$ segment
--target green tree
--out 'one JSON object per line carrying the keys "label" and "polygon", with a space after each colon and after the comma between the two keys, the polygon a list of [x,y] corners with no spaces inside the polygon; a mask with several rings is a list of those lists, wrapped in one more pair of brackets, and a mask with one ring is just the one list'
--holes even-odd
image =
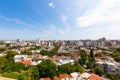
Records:
{"label": "green tree", "polygon": [[[14,63],[12,61],[8,61],[5,65],[6,66],[2,67],[2,71],[5,72],[9,72],[7,73],[14,71]],[[15,69],[16,69],[16,68],[15,67]]]}
{"label": "green tree", "polygon": [[86,62],[87,68],[92,69],[94,68],[95,62],[93,58],[89,57],[88,56],[87,64]]}
{"label": "green tree", "polygon": [[19,46],[15,46],[9,47],[12,49],[20,49],[22,47],[18,45]]}
{"label": "green tree", "polygon": [[26,76],[22,74],[19,74],[17,78],[19,80],[28,80]]}
{"label": "green tree", "polygon": [[65,73],[70,74],[70,73],[75,71],[75,69],[74,65],[69,64],[65,64],[65,65],[58,66],[58,74]]}
{"label": "green tree", "polygon": [[8,43],[7,42],[6,47],[10,47],[10,43]]}
{"label": "green tree", "polygon": [[42,62],[41,63],[37,65],[39,72],[39,77],[48,77],[53,78],[56,74],[56,65],[50,60],[42,60]]}
{"label": "green tree", "polygon": [[0,41],[0,45],[4,45],[5,43],[6,42]]}
{"label": "green tree", "polygon": [[10,73],[6,72],[2,74],[2,76],[15,79],[20,80],[29,80],[26,78],[28,77],[20,73],[16,72],[8,72]]}
{"label": "green tree", "polygon": [[120,62],[120,53],[118,52],[116,52],[111,55],[114,59],[115,61]]}
{"label": "green tree", "polygon": [[5,51],[7,50],[4,48],[0,48],[0,52]]}
{"label": "green tree", "polygon": [[95,68],[95,61],[94,56],[93,49],[90,49],[90,54],[88,55],[88,59],[86,63],[87,67],[88,68],[92,70],[93,71],[94,66]]}
{"label": "green tree", "polygon": [[1,75],[4,77],[13,78],[14,79],[18,79],[19,75],[19,73],[15,72],[8,72],[10,73],[6,72]]}
{"label": "green tree", "polygon": [[117,48],[116,51],[119,52],[120,52],[120,48]]}
{"label": "green tree", "polygon": [[[14,57],[17,53],[18,52],[11,51],[7,51],[7,54],[4,59],[5,61],[7,60],[7,61],[1,69],[2,69],[2,72],[10,72],[15,70],[16,68],[15,64],[16,65],[15,63],[14,65]],[[19,67],[18,64],[17,66]],[[17,69],[18,69],[18,68],[17,67]],[[6,60],[5,60],[5,59],[6,59]]]}
{"label": "green tree", "polygon": [[40,46],[36,46],[36,49],[40,49],[42,47]]}
{"label": "green tree", "polygon": [[24,55],[29,53],[29,51],[28,50],[25,50],[21,51],[21,54],[25,54]]}
{"label": "green tree", "polygon": [[79,60],[79,64],[82,65],[84,65],[85,62],[83,58],[80,58]]}
{"label": "green tree", "polygon": [[49,55],[50,53],[50,52],[46,50],[42,50],[41,49],[40,54],[45,55]]}
{"label": "green tree", "polygon": [[90,49],[90,57],[93,58],[94,58],[94,56],[93,49]]}
{"label": "green tree", "polygon": [[81,58],[79,60],[79,64],[84,65],[87,59],[87,55],[85,51],[84,50],[80,50],[79,54]]}
{"label": "green tree", "polygon": [[39,78],[39,72],[38,67],[34,66],[32,68],[31,66],[32,74],[32,80],[38,80]]}
{"label": "green tree", "polygon": [[116,75],[111,73],[107,73],[106,76],[111,80],[119,80],[119,79]]}
{"label": "green tree", "polygon": [[20,71],[25,69],[25,65],[21,63],[15,63],[11,66],[13,67],[12,70],[13,71],[20,72]]}
{"label": "green tree", "polygon": [[12,62],[14,61],[14,56],[18,54],[17,52],[11,51],[7,51],[6,59],[9,61],[13,61]]}
{"label": "green tree", "polygon": [[73,66],[75,66],[75,71],[78,72],[83,73],[84,72],[84,68],[78,63],[77,63]]}
{"label": "green tree", "polygon": [[26,53],[29,55],[30,55],[34,54],[31,52]]}
{"label": "green tree", "polygon": [[102,76],[104,73],[103,69],[102,69],[99,67],[95,67],[94,70],[94,72],[100,76]]}
{"label": "green tree", "polygon": [[4,68],[7,62],[8,62],[6,58],[4,57],[0,57],[0,72],[4,71],[2,70],[3,66]]}

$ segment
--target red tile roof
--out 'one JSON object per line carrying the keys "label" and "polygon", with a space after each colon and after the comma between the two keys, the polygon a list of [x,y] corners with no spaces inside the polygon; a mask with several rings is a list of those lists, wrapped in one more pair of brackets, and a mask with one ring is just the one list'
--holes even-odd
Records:
{"label": "red tile roof", "polygon": [[102,76],[101,78],[100,76],[95,74],[91,74],[90,79],[88,80],[104,80]]}
{"label": "red tile roof", "polygon": [[32,61],[30,60],[23,60],[19,61],[19,63],[23,63],[25,65],[32,65]]}
{"label": "red tile roof", "polygon": [[70,75],[70,76],[67,74],[60,74],[58,78],[57,76],[53,78],[55,79],[53,80],[61,80],[67,78],[72,78],[74,77]]}
{"label": "red tile roof", "polygon": [[54,80],[61,80],[59,77],[55,77]]}
{"label": "red tile roof", "polygon": [[74,58],[79,58],[79,54],[78,56],[77,52],[72,52],[72,54],[71,52],[72,56],[76,57]]}
{"label": "red tile roof", "polygon": [[47,78],[41,78],[38,80],[51,80],[49,77]]}
{"label": "red tile roof", "polygon": [[61,74],[58,76],[62,79],[63,78],[67,78],[68,76],[68,74]]}
{"label": "red tile roof", "polygon": [[68,78],[73,78],[73,76],[69,75]]}

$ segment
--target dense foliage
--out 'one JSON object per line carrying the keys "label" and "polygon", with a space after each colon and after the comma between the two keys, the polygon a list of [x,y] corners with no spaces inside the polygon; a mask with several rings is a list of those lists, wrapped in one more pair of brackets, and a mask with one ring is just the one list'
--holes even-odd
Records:
{"label": "dense foliage", "polygon": [[104,75],[104,73],[103,69],[102,69],[99,67],[95,67],[94,69],[95,73],[99,75],[100,76]]}
{"label": "dense foliage", "polygon": [[81,50],[80,49],[79,54],[81,58],[79,60],[79,64],[84,65],[87,59],[87,55],[85,51],[83,50]]}
{"label": "dense foliage", "polygon": [[119,79],[116,75],[111,73],[107,73],[106,76],[111,80],[119,80]]}
{"label": "dense foliage", "polygon": [[41,50],[40,54],[50,56],[48,57],[52,57],[57,54],[57,53],[59,46],[57,46],[51,50],[47,51],[49,50]]}
{"label": "dense foliage", "polygon": [[28,76],[23,74],[23,71],[27,71],[28,66],[27,68],[24,64],[20,63],[14,63],[14,57],[17,53],[13,51],[7,51],[7,55],[4,57],[0,57],[0,73],[2,73],[2,76],[8,77],[20,80],[29,80],[27,79],[28,77]]}
{"label": "dense foliage", "polygon": [[2,41],[0,41],[0,45],[4,45],[5,43]]}
{"label": "dense foliage", "polygon": [[56,65],[50,60],[44,60],[39,64],[37,66],[39,73],[39,77],[47,77],[54,78],[54,77],[56,74]]}

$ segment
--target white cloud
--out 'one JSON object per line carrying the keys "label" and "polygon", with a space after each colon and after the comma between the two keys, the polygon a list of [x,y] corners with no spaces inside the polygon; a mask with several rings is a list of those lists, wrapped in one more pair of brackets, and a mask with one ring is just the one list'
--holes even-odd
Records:
{"label": "white cloud", "polygon": [[52,2],[51,2],[47,5],[49,5],[49,7],[55,8],[56,7],[54,3]]}
{"label": "white cloud", "polygon": [[67,19],[67,16],[63,14],[61,17],[61,21],[64,23],[66,23]]}
{"label": "white cloud", "polygon": [[43,33],[48,35],[52,35],[56,32],[56,28],[55,25],[51,24],[47,25],[44,25],[49,28],[44,29],[46,28],[42,29]]}
{"label": "white cloud", "polygon": [[63,35],[67,34],[71,31],[71,27],[65,27],[65,29],[59,29],[58,32]]}
{"label": "white cloud", "polygon": [[112,22],[120,22],[120,7],[119,3],[120,5],[120,0],[100,0],[100,2],[92,9],[86,11],[83,16],[82,16],[78,18],[77,19],[77,26],[80,27],[89,27],[95,25],[102,24],[105,23],[103,24],[107,23],[108,24],[112,24]]}
{"label": "white cloud", "polygon": [[67,23],[68,17],[66,15],[62,14],[61,17],[60,17],[64,27],[58,30],[59,33],[63,35],[64,33],[64,35],[70,32],[71,30],[71,28],[68,22]]}
{"label": "white cloud", "polygon": [[117,38],[119,34],[120,36],[120,26],[116,25],[111,25],[113,26],[110,26],[107,28],[108,32],[112,33],[112,35],[114,35],[115,38],[117,35]]}
{"label": "white cloud", "polygon": [[[21,25],[18,27],[21,27],[21,29],[15,28],[17,29],[9,29],[11,30],[6,29],[3,27],[3,31],[1,27],[0,32],[2,34],[6,34],[6,36],[9,36],[10,34],[11,38],[14,38],[12,39],[17,38],[17,36],[22,39],[24,39],[29,38],[34,39],[34,37],[39,37],[39,36],[45,39],[51,39],[57,37],[59,36],[57,35],[64,37],[62,36],[70,32],[71,28],[72,27],[69,27],[66,21],[68,19],[64,19],[65,24],[64,25],[63,27],[59,27],[53,24],[47,24],[43,25],[39,23],[35,22],[31,20],[30,21],[31,23],[30,24],[26,22],[19,20],[20,19],[11,18],[4,16],[0,15],[0,20],[1,20],[7,23],[7,22],[12,23],[16,26],[17,25]],[[7,25],[3,25],[1,24],[0,26],[5,26],[8,27]],[[3,37],[1,34],[0,37]],[[32,30],[30,29],[31,27],[32,29]],[[36,30],[36,32],[33,31]],[[32,36],[29,35],[33,34],[32,35]],[[43,28],[38,28],[41,27]],[[40,32],[37,31],[39,30]],[[9,38],[10,40],[10,37],[8,37]],[[44,26],[46,27],[43,27]],[[9,33],[10,32],[12,33]],[[40,34],[42,35],[39,35]]]}
{"label": "white cloud", "polygon": [[[30,27],[28,28],[35,28],[34,25],[33,25],[30,23],[25,22],[15,18],[11,18],[1,15],[0,16],[0,20],[1,20],[7,23],[9,22],[10,23],[14,23],[15,24],[24,26],[24,29],[26,26],[26,28]],[[23,27],[22,26],[22,28],[23,28]]]}

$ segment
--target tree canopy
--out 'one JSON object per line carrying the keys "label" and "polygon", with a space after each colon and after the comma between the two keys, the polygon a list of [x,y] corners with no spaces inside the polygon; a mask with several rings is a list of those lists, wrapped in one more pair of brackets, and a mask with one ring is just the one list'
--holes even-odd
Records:
{"label": "tree canopy", "polygon": [[95,67],[94,70],[94,72],[100,76],[102,76],[104,73],[103,69],[102,69],[99,67]]}
{"label": "tree canopy", "polygon": [[79,60],[79,64],[84,65],[87,59],[87,55],[85,51],[83,50],[81,50],[80,49],[79,54],[81,58]]}
{"label": "tree canopy", "polygon": [[40,78],[44,77],[48,77],[53,78],[56,74],[56,65],[50,60],[42,60],[42,62],[41,63],[37,65],[39,72],[39,77],[42,77]]}
{"label": "tree canopy", "polygon": [[75,63],[74,66],[75,66],[75,70],[76,72],[80,72],[80,73],[84,72],[84,68],[78,63]]}

